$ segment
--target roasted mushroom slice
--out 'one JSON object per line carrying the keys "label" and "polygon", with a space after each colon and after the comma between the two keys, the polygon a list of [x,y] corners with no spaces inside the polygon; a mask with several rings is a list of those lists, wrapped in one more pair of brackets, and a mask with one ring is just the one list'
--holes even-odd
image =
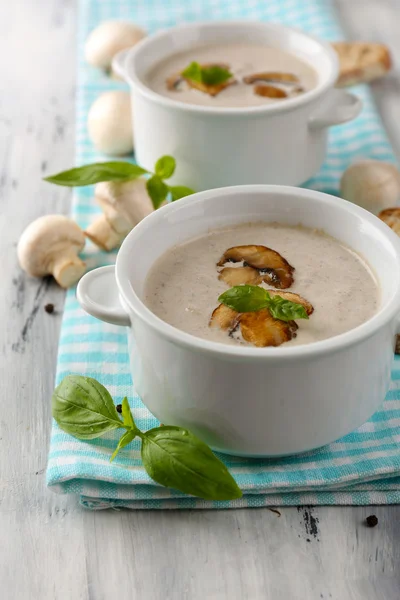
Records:
{"label": "roasted mushroom slice", "polygon": [[167,90],[172,91],[179,91],[182,86],[182,84],[184,80],[180,73],[175,73],[167,78],[165,83],[166,83]]}
{"label": "roasted mushroom slice", "polygon": [[168,91],[180,91],[183,82],[185,82],[191,87],[197,89],[202,92],[208,94],[213,97],[217,95],[223,90],[228,87],[236,83],[236,80],[232,79],[219,84],[213,85],[208,85],[201,82],[197,82],[183,77],[179,74],[176,74],[166,79],[166,84]]}
{"label": "roasted mushroom slice", "polygon": [[242,267],[227,267],[223,268],[219,274],[218,279],[225,282],[228,286],[232,287],[244,284],[252,285],[256,285],[260,284],[263,280],[263,278],[258,271],[252,267],[248,266],[244,266]]}
{"label": "roasted mushroom slice", "polygon": [[304,298],[296,293],[279,291],[268,289],[268,293],[272,296],[279,296],[289,301],[302,305],[305,309],[308,316],[312,314],[314,310],[314,308],[312,304]]}
{"label": "roasted mushroom slice", "polygon": [[243,79],[244,83],[248,84],[252,84],[262,82],[272,83],[295,84],[299,84],[299,78],[291,73],[277,72],[261,72],[253,74],[244,77]]}
{"label": "roasted mushroom slice", "polygon": [[[188,77],[186,77],[181,73],[177,73],[170,76],[166,79],[166,86],[169,91],[179,91],[184,81],[187,85],[209,95],[214,97],[220,93],[221,91],[237,82],[233,75],[231,78],[223,82],[216,84],[208,84],[194,80]],[[200,65],[203,68],[219,67],[223,69],[229,69],[229,65],[221,63],[208,63]]]}
{"label": "roasted mushroom slice", "polygon": [[218,94],[226,88],[236,83],[236,79],[231,79],[221,83],[214,85],[208,85],[204,83],[191,80],[185,78],[185,80],[189,86],[202,92],[208,94],[213,97],[217,96]]}
{"label": "roasted mushroom slice", "polygon": [[223,330],[231,332],[236,329],[240,318],[240,314],[234,310],[223,304],[220,304],[213,312],[210,319],[209,326],[212,327],[217,327]]}
{"label": "roasted mushroom slice", "polygon": [[395,207],[393,208],[385,209],[379,213],[378,217],[388,225],[396,234],[400,236],[400,207]]}
{"label": "roasted mushroom slice", "polygon": [[217,327],[225,331],[228,331],[230,335],[234,334],[240,324],[240,331],[244,340],[258,347],[277,346],[294,338],[298,327],[294,321],[287,322],[276,319],[272,316],[267,308],[255,312],[239,313],[221,303],[213,312],[209,324],[210,327]]}
{"label": "roasted mushroom slice", "polygon": [[288,94],[282,89],[271,85],[259,84],[254,87],[254,93],[257,95],[274,99],[278,99],[287,98]]}
{"label": "roasted mushroom slice", "polygon": [[296,337],[297,324],[293,321],[283,321],[273,318],[268,309],[264,309],[255,312],[243,313],[240,317],[240,326],[242,335],[245,340],[258,347],[277,346]]}
{"label": "roasted mushroom slice", "polygon": [[[181,88],[183,83],[185,82],[192,87],[202,86],[206,84],[197,83],[183,76],[181,72],[170,75],[166,80],[166,86],[169,91],[179,91]],[[222,63],[205,63],[201,65],[202,68],[219,67],[222,69],[229,69],[229,65]],[[213,86],[206,86],[207,90],[198,87],[201,91],[205,91],[211,95],[215,95],[224,88],[215,93],[208,92],[209,87],[216,88],[222,84],[220,84]],[[225,88],[226,87],[236,82],[233,77],[223,84]]]}
{"label": "roasted mushroom slice", "polygon": [[245,245],[228,248],[216,266],[223,266],[229,262],[237,263],[243,261],[244,267],[249,266],[257,269],[263,281],[280,289],[285,289],[290,287],[293,282],[293,274],[294,268],[277,252],[265,246],[259,245]]}

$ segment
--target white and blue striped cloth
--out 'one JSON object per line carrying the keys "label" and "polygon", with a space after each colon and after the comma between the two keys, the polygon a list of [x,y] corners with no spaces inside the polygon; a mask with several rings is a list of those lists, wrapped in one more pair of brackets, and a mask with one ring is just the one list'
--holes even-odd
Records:
{"label": "white and blue striped cloth", "polygon": [[[395,360],[391,388],[381,409],[367,423],[346,437],[317,451],[289,458],[254,460],[222,456],[243,491],[243,498],[232,502],[209,502],[189,497],[154,484],[142,467],[138,440],[132,443],[123,450],[111,465],[109,459],[119,434],[114,432],[96,440],[84,442],[67,435],[53,423],[46,483],[56,492],[78,494],[84,506],[94,509],[122,507],[151,509],[170,508],[226,508],[308,504],[389,504],[400,502],[400,362]],[[134,21],[152,33],[158,29],[187,21],[213,19],[217,20],[242,18],[275,21],[294,26],[327,39],[342,39],[342,33],[339,28],[329,0],[246,0],[133,0],[80,0],[80,15],[77,120],[77,165],[104,158],[95,154],[86,133],[86,119],[89,106],[101,92],[111,87],[125,87],[84,64],[83,48],[88,32],[105,19],[126,19]],[[72,290],[67,294],[58,358],[57,382],[70,373],[81,373],[96,378],[106,385],[117,403],[127,395],[139,428],[149,429],[158,423],[133,392],[125,330],[96,320],[81,311]],[[331,134],[328,157],[321,171],[307,186],[336,194],[341,173],[351,161],[364,156],[393,161],[391,149],[367,87],[359,87],[356,91],[364,101],[363,113],[356,121],[333,129]],[[72,214],[84,228],[98,212],[93,202],[91,189],[83,188],[75,193]],[[114,262],[115,254],[104,254],[89,247],[86,256],[90,266]]]}

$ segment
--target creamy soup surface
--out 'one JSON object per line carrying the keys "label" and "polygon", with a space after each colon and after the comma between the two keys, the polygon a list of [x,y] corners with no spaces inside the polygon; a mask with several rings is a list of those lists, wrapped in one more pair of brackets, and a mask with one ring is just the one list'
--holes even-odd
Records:
{"label": "creamy soup surface", "polygon": [[[161,319],[179,329],[198,337],[227,344],[253,345],[228,335],[226,331],[208,326],[212,312],[218,305],[218,297],[230,287],[224,282],[219,280],[217,263],[227,249],[234,246],[251,244],[264,245],[277,251],[295,268],[293,285],[285,291],[298,293],[313,304],[314,312],[308,320],[298,319],[297,337],[282,344],[280,348],[310,343],[332,337],[352,329],[371,318],[379,307],[380,295],[378,284],[370,267],[358,254],[321,231],[299,226],[293,227],[272,223],[251,223],[214,231],[174,247],[158,259],[151,269],[145,283],[144,302]],[[274,286],[263,284],[267,290]]]}
{"label": "creamy soup surface", "polygon": [[[298,77],[303,93],[317,86],[318,77],[316,71],[308,64],[296,56],[279,49],[257,44],[237,43],[205,46],[201,46],[169,57],[155,66],[147,75],[145,82],[151,89],[159,94],[184,103],[209,106],[232,107],[259,106],[274,102],[284,102],[285,98],[274,99],[260,96],[254,93],[254,85],[243,83],[242,77],[262,72],[278,72],[289,73]],[[213,96],[189,87],[186,83],[175,90],[168,90],[166,83],[167,78],[184,70],[193,61],[202,65],[219,63],[226,64],[237,79],[237,83],[226,88],[217,95]],[[292,96],[294,86],[272,83],[285,90]]]}

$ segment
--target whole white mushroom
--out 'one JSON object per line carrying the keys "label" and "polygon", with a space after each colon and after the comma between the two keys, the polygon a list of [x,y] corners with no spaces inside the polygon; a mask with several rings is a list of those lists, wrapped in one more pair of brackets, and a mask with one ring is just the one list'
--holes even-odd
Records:
{"label": "whole white mushroom", "polygon": [[88,130],[90,138],[97,150],[103,153],[113,155],[124,155],[133,152],[133,141],[132,122],[130,94],[126,91],[118,90],[106,92],[100,95],[90,108],[88,116]]}
{"label": "whole white mushroom", "polygon": [[152,202],[147,192],[145,178],[138,178],[133,180],[124,182],[106,182],[98,183],[95,188],[95,199],[102,209],[103,213],[86,229],[85,234],[93,242],[101,248],[108,251],[118,246],[135,225],[154,210]]}
{"label": "whole white mushroom", "polygon": [[86,265],[78,256],[85,244],[85,237],[83,232],[74,221],[62,215],[46,215],[35,220],[25,229],[19,241],[17,251],[19,262],[22,269],[32,276],[37,277],[43,277],[47,275],[52,275],[61,287],[66,288],[70,287],[76,283],[84,273]]}
{"label": "whole white mushroom", "polygon": [[133,46],[147,35],[143,30],[133,23],[121,21],[105,21],[91,32],[86,42],[85,49],[85,57],[87,62],[93,66],[109,70],[114,56],[120,51]]}
{"label": "whole white mushroom", "polygon": [[377,215],[384,209],[395,206],[400,202],[400,174],[395,165],[377,160],[364,160],[351,165],[343,174],[340,185],[340,191],[341,197],[362,207]]}

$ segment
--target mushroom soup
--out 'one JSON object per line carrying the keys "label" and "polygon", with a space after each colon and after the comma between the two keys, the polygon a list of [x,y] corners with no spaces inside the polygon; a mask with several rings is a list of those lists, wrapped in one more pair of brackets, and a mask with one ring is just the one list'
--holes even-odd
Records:
{"label": "mushroom soup", "polygon": [[[161,319],[179,329],[198,337],[222,343],[252,345],[257,347],[306,344],[326,339],[353,329],[373,316],[379,305],[379,288],[373,273],[361,256],[322,231],[299,226],[294,227],[271,223],[250,223],[213,231],[172,248],[155,262],[147,277],[144,299],[147,306]],[[239,312],[218,301],[219,296],[228,290],[244,284],[251,293],[265,294],[258,289],[270,290],[268,296],[284,310],[277,313],[268,307],[257,310]],[[298,313],[299,305],[304,318],[297,318]]]}
{"label": "mushroom soup", "polygon": [[278,48],[248,43],[233,43],[198,47],[169,57],[155,66],[147,75],[146,83],[151,89],[159,94],[184,103],[217,107],[237,107],[260,106],[293,97],[313,89],[317,84],[318,77],[316,71],[307,63],[298,57]]}

